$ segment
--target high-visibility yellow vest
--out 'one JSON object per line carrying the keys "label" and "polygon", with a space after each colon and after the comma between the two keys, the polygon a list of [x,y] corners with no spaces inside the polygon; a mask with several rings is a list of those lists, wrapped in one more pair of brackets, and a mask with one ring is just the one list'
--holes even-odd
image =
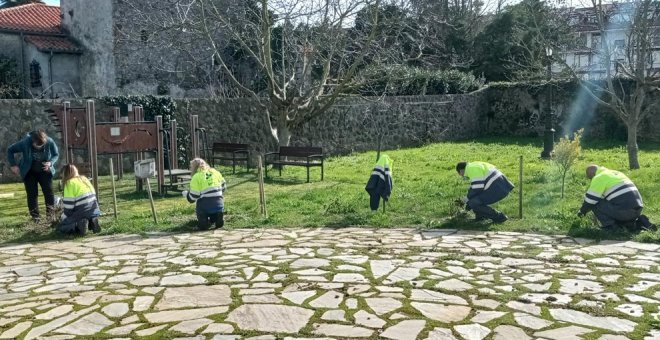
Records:
{"label": "high-visibility yellow vest", "polygon": [[643,207],[643,203],[638,190],[632,181],[624,174],[618,171],[599,166],[594,177],[592,179],[584,200],[586,204],[594,205],[604,199],[610,201],[625,195],[629,196],[630,199],[635,200],[639,207]]}
{"label": "high-visibility yellow vest", "polygon": [[503,174],[493,165],[486,162],[476,161],[467,163],[464,174],[471,182],[471,189],[482,190],[487,190],[491,186],[494,181],[503,176]]}
{"label": "high-visibility yellow vest", "polygon": [[200,170],[192,176],[188,198],[193,201],[203,198],[218,197],[222,197],[226,183],[221,173],[214,169],[209,169],[207,170]]}
{"label": "high-visibility yellow vest", "polygon": [[64,185],[63,203],[65,211],[80,207],[86,207],[96,202],[96,193],[90,181],[85,176],[79,176],[71,179]]}

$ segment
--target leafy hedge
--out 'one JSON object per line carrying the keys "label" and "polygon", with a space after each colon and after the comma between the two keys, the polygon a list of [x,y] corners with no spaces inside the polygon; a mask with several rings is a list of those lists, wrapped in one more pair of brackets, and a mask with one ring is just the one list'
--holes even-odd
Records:
{"label": "leafy hedge", "polygon": [[20,88],[21,81],[18,72],[19,68],[15,60],[11,58],[3,56],[0,56],[0,98],[9,99],[13,99],[20,98],[21,93]]}
{"label": "leafy hedge", "polygon": [[365,69],[358,78],[360,84],[355,93],[365,96],[378,96],[382,95],[393,96],[459,94],[471,92],[477,90],[483,86],[483,81],[476,78],[470,73],[466,73],[456,70],[430,70],[402,65],[395,65],[386,67],[373,67]]}
{"label": "leafy hedge", "polygon": [[[142,106],[144,110],[145,121],[153,121],[157,115],[163,116],[163,122],[165,129],[168,129],[176,111],[176,103],[171,97],[161,96],[146,95],[144,96],[128,96],[106,97],[100,99],[105,105],[122,107],[129,104]],[[188,158],[187,152],[190,141],[189,131],[179,125],[177,129],[177,138],[178,160],[179,167],[187,168]],[[169,164],[169,155],[165,154],[166,166]]]}

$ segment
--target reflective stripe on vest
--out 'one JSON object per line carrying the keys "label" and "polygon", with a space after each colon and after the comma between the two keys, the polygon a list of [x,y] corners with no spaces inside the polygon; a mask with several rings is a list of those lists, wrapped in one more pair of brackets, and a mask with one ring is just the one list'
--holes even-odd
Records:
{"label": "reflective stripe on vest", "polygon": [[382,180],[386,180],[386,176],[391,176],[392,162],[391,158],[387,155],[383,154],[384,155],[381,155],[376,164],[372,172],[372,176],[373,175],[379,176]]}
{"label": "reflective stripe on vest", "polygon": [[[632,181],[624,174],[618,171],[608,169],[604,167],[598,167],[596,174],[592,179],[588,190],[585,196],[584,201],[589,204],[596,205],[600,200],[604,199],[609,201],[626,193],[631,192],[635,192],[636,196],[640,197],[638,190]],[[638,199],[640,206],[643,203]]]}
{"label": "reflective stripe on vest", "polygon": [[225,184],[225,181],[222,175],[215,169],[209,169],[207,170],[201,170],[194,174],[191,180],[189,196],[192,200],[197,200],[201,198],[222,197]]}
{"label": "reflective stripe on vest", "polygon": [[491,186],[494,181],[503,176],[503,175],[500,171],[496,169],[494,165],[484,162],[469,162],[466,167],[465,174],[471,181],[471,189],[480,189],[487,190]]}
{"label": "reflective stripe on vest", "polygon": [[63,205],[65,209],[74,209],[75,207],[82,206],[92,203],[96,200],[96,195],[92,185],[86,177],[80,176],[71,179],[65,184],[64,190]]}

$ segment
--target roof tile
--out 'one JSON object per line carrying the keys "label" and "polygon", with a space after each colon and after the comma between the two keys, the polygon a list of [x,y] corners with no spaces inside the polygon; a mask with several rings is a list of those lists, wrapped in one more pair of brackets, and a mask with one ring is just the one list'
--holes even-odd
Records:
{"label": "roof tile", "polygon": [[78,53],[82,50],[74,43],[70,40],[65,37],[49,36],[31,36],[29,35],[25,37],[26,41],[36,46],[39,50],[49,52],[51,51],[56,52],[61,52]]}
{"label": "roof tile", "polygon": [[0,29],[8,30],[27,33],[39,33],[62,34],[61,27],[61,23],[60,8],[55,6],[49,6],[42,4],[34,3],[0,10]]}

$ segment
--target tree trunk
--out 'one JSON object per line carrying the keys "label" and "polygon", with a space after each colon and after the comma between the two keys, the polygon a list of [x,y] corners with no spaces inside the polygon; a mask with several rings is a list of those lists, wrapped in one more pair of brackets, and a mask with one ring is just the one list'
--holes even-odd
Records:
{"label": "tree trunk", "polygon": [[278,122],[277,131],[278,146],[289,146],[290,141],[291,137],[291,132],[286,122]]}
{"label": "tree trunk", "polygon": [[638,159],[638,153],[637,136],[638,128],[637,124],[632,123],[628,125],[627,149],[629,162],[629,169],[639,169],[640,167]]}

